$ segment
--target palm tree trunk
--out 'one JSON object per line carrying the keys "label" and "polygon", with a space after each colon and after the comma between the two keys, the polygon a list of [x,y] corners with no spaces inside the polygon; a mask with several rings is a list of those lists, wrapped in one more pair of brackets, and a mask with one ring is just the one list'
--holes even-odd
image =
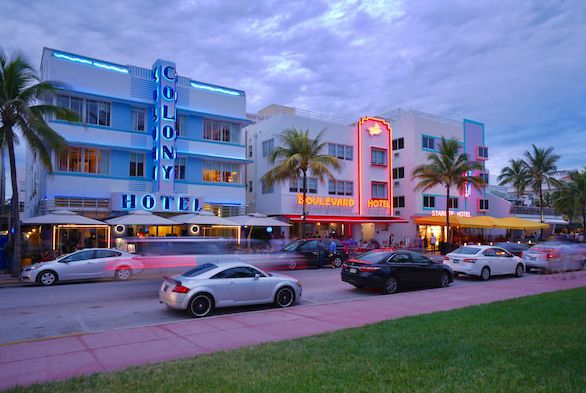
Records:
{"label": "palm tree trunk", "polygon": [[11,273],[16,274],[20,273],[21,263],[21,239],[19,202],[18,185],[15,157],[14,144],[12,130],[9,128],[5,134],[6,136],[7,148],[9,155],[12,191],[11,205],[12,223],[12,228],[14,228],[14,234],[9,227],[9,232],[11,237],[12,247],[12,254],[13,260]]}
{"label": "palm tree trunk", "polygon": [[541,219],[541,223],[544,223],[544,200],[542,187],[539,187],[540,205],[540,211]]}
{"label": "palm tree trunk", "polygon": [[303,187],[302,192],[303,196],[302,215],[302,219],[301,238],[305,238],[306,223],[307,215],[306,207],[307,185],[307,176],[306,171],[303,171]]}
{"label": "palm tree trunk", "polygon": [[582,214],[582,220],[583,234],[586,234],[586,206],[583,205],[581,210]]}
{"label": "palm tree trunk", "polygon": [[450,196],[450,187],[448,186],[446,187],[447,191],[446,210],[446,238],[448,245],[451,241],[450,236],[450,217],[449,212],[450,212],[449,208]]}

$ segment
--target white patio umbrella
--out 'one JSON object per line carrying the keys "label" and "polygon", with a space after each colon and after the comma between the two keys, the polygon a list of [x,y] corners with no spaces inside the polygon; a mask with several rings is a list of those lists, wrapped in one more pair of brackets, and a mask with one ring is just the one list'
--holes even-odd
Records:
{"label": "white patio umbrella", "polygon": [[288,227],[292,225],[269,217],[265,215],[257,213],[248,214],[239,216],[229,217],[229,220],[240,226],[244,226],[255,227],[253,226],[262,227],[280,227]]}
{"label": "white patio umbrella", "polygon": [[179,215],[169,218],[179,224],[206,225],[234,226],[238,226],[238,225],[227,219],[219,217],[210,212],[198,212],[196,213],[191,213]]}
{"label": "white patio umbrella", "polygon": [[155,226],[171,226],[178,225],[178,222],[162,217],[158,216],[150,212],[141,210],[138,210],[130,212],[126,215],[106,220],[107,223],[111,225],[132,225]]}
{"label": "white patio umbrella", "polygon": [[79,215],[69,210],[57,210],[47,214],[23,219],[21,222],[26,225],[108,225],[101,221]]}

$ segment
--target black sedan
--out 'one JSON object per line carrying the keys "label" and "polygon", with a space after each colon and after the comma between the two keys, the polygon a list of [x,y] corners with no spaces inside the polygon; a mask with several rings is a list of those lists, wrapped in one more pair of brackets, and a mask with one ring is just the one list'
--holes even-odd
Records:
{"label": "black sedan", "polygon": [[495,246],[502,248],[517,256],[522,257],[523,252],[529,249],[529,246],[528,246],[524,244],[516,243],[504,242],[500,242],[495,244]]}
{"label": "black sedan", "polygon": [[401,288],[412,287],[424,287],[428,286],[447,287],[453,280],[453,272],[449,267],[441,263],[437,263],[419,253],[407,251],[396,251],[374,250],[361,255],[355,259],[351,259],[343,264],[341,274],[342,281],[349,283],[358,288],[373,288],[380,289],[387,294],[392,294]]}

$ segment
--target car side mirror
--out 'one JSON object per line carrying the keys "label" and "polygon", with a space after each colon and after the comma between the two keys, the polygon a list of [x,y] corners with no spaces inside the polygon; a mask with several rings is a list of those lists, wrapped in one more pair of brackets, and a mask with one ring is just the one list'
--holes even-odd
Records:
{"label": "car side mirror", "polygon": [[260,278],[260,274],[256,273],[254,278],[256,279],[254,280],[258,280]]}

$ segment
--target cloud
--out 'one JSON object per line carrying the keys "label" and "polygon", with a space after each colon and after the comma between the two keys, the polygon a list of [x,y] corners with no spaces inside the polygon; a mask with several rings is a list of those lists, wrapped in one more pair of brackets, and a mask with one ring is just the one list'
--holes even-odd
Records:
{"label": "cloud", "polygon": [[18,50],[38,65],[43,45],[124,64],[133,64],[148,67],[159,57],[177,62],[179,73],[199,80],[246,90],[249,111],[254,112],[272,103],[292,105],[315,111],[333,113],[349,118],[386,112],[397,107],[409,107],[456,119],[468,118],[484,122],[491,155],[488,166],[494,175],[509,158],[519,155],[533,144],[553,147],[562,155],[560,168],[572,168],[584,165],[586,128],[586,44],[586,3],[580,0],[549,2],[492,0],[478,1],[395,0],[286,2],[268,0],[246,1],[128,1],[120,2],[55,0],[50,2],[29,1],[25,8],[19,0],[5,0],[0,5],[0,15],[11,15],[0,26],[0,45],[11,50]]}

